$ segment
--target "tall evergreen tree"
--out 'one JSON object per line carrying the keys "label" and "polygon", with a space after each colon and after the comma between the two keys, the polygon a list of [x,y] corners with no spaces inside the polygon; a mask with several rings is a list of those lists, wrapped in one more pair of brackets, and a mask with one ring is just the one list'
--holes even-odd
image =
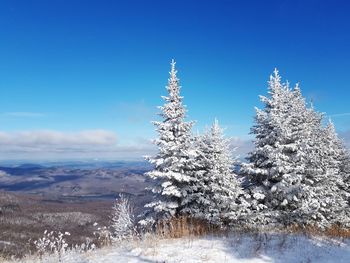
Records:
{"label": "tall evergreen tree", "polygon": [[274,74],[270,76],[269,87],[269,97],[259,96],[264,105],[264,109],[256,109],[255,125],[251,128],[251,133],[255,135],[255,149],[249,154],[248,159],[249,163],[242,164],[242,173],[248,176],[251,184],[250,190],[252,197],[252,208],[257,211],[252,219],[261,223],[271,223],[280,217],[280,210],[287,210],[296,207],[294,203],[298,201],[297,197],[300,190],[301,171],[291,163],[296,161],[296,141],[298,137],[296,134],[299,129],[291,129],[296,123],[294,116],[290,115],[296,95],[291,91],[288,84],[283,84],[276,68]]}
{"label": "tall evergreen tree", "polygon": [[302,209],[302,216],[300,217],[304,223],[315,224],[324,227],[328,227],[334,224],[343,224],[349,221],[346,211],[348,209],[347,198],[347,194],[344,188],[345,181],[342,174],[341,169],[342,160],[344,155],[344,149],[341,141],[337,135],[333,123],[330,121],[324,129],[321,125],[314,132],[312,138],[314,145],[314,150],[309,152],[309,167],[315,169],[309,169],[304,181],[304,192],[306,197]]}
{"label": "tall evergreen tree", "polygon": [[350,213],[350,153],[349,151],[343,143],[342,144],[342,150],[341,159],[340,172],[342,176],[344,183],[342,187],[341,187],[346,193],[346,197],[345,197],[347,201],[349,213]]}
{"label": "tall evergreen tree", "polygon": [[344,144],[343,146],[343,153],[341,159],[341,163],[340,170],[344,183],[342,187],[340,188],[343,189],[345,192],[345,198],[347,202],[347,209],[349,216],[348,216],[350,219],[350,154],[348,148],[347,150]]}
{"label": "tall evergreen tree", "polygon": [[174,60],[172,60],[171,67],[170,76],[167,87],[168,95],[162,97],[165,101],[164,105],[159,107],[161,111],[160,115],[164,120],[153,122],[157,129],[159,136],[155,141],[159,151],[156,156],[148,158],[149,162],[154,165],[154,169],[146,174],[153,180],[155,185],[152,190],[154,194],[154,201],[146,205],[153,211],[153,219],[149,220],[164,219],[179,215],[186,206],[186,198],[190,189],[190,184],[193,180],[192,174],[193,166],[193,161],[191,155],[192,142],[191,131],[194,122],[185,122],[186,113],[186,109],[182,102],[183,98],[180,94],[180,87]]}
{"label": "tall evergreen tree", "polygon": [[335,130],[334,124],[330,120],[326,128],[326,133],[329,140],[329,147],[332,147],[334,149],[332,155],[329,156],[339,163],[338,170],[340,177],[338,185],[342,191],[345,191],[345,199],[348,200],[348,204],[349,206],[350,191],[349,187],[350,181],[350,156],[349,151],[346,147],[342,139],[339,138]]}
{"label": "tall evergreen tree", "polygon": [[279,74],[275,69],[274,76],[270,77],[269,88],[270,98],[260,97],[265,106],[263,110],[257,110],[256,123],[252,130],[255,137],[255,149],[249,156],[250,163],[243,165],[242,171],[248,176],[251,182],[252,207],[257,211],[264,210],[256,214],[255,221],[267,223],[279,223],[288,224],[296,222],[302,224],[314,224],[325,227],[337,222],[345,217],[340,216],[345,204],[343,196],[340,192],[341,178],[339,174],[340,163],[339,158],[341,153],[333,125],[322,128],[323,115],[308,107],[297,85],[292,91],[287,84],[281,84]]}
{"label": "tall evergreen tree", "polygon": [[230,140],[224,137],[223,130],[216,119],[211,127],[202,135],[197,137],[196,142],[196,166],[195,179],[190,197],[192,201],[192,205],[188,209],[188,213],[195,217],[207,220],[211,223],[219,225],[225,222],[229,222],[236,221],[242,218],[247,211],[247,203],[244,198],[244,192],[241,186],[241,181],[233,171],[236,161],[232,156],[230,145]]}

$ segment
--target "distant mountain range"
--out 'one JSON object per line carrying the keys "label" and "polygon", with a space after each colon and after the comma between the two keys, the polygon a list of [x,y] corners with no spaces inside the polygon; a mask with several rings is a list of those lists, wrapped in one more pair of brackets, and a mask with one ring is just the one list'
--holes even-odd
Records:
{"label": "distant mountain range", "polygon": [[50,162],[38,164],[32,163],[26,163],[10,166],[0,166],[0,190],[19,192],[43,196],[54,199],[73,198],[113,198],[120,193],[124,193],[132,195],[146,195],[145,188],[151,184],[143,174],[152,168],[147,162],[126,162],[122,161],[114,162],[95,162]]}
{"label": "distant mountain range", "polygon": [[60,167],[83,168],[85,169],[90,168],[114,168],[135,166],[144,167],[150,166],[149,162],[143,161],[119,161],[97,160],[75,160],[63,161],[65,160],[57,161],[45,161],[31,162],[20,160],[0,160],[0,166],[10,167],[25,168],[31,168],[54,167]]}

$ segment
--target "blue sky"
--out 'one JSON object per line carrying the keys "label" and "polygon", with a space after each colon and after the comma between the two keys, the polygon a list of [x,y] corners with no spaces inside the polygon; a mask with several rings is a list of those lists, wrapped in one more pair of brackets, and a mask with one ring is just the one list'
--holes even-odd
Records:
{"label": "blue sky", "polygon": [[266,94],[266,83],[274,67],[278,68],[283,78],[293,83],[300,82],[303,93],[308,99],[312,99],[317,109],[332,116],[339,133],[350,140],[349,74],[350,64],[350,4],[345,1],[257,1],[140,1],[117,1],[39,0],[27,1],[5,0],[0,2],[0,139],[1,149],[0,158],[59,158],[63,157],[124,158],[139,157],[151,150],[148,141],[155,133],[150,121],[156,118],[156,106],[163,104],[159,96],[164,95],[171,58],[176,59],[182,86],[182,93],[189,111],[189,118],[198,121],[195,130],[201,131],[217,117],[226,129],[227,135],[239,138],[244,142],[249,139],[248,133],[253,121],[254,106],[259,106],[258,94]]}

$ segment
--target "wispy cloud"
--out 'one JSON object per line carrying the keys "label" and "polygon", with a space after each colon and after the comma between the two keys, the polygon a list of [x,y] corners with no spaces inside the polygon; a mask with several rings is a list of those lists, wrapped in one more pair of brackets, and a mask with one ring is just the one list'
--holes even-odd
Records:
{"label": "wispy cloud", "polygon": [[332,114],[328,116],[330,117],[339,117],[350,116],[350,112],[345,112],[347,113],[342,113]]}
{"label": "wispy cloud", "polygon": [[4,112],[0,115],[7,117],[24,118],[33,118],[44,117],[46,114],[38,112]]}

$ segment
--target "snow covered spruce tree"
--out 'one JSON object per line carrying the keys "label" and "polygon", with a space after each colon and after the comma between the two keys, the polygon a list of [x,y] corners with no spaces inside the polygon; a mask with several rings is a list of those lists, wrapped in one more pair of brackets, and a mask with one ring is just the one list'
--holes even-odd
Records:
{"label": "snow covered spruce tree", "polygon": [[344,208],[344,201],[340,196],[339,164],[336,160],[336,143],[332,137],[332,128],[322,128],[322,114],[317,113],[312,107],[308,108],[298,86],[291,90],[287,84],[282,84],[276,69],[269,82],[269,98],[260,97],[265,106],[263,110],[257,109],[256,122],[251,131],[255,136],[255,150],[248,156],[249,163],[242,166],[242,172],[247,175],[251,183],[250,189],[252,198],[252,207],[256,212],[252,222],[271,223],[280,223],[285,224],[298,223],[303,225],[310,224],[327,227],[345,217],[337,217]]}
{"label": "snow covered spruce tree", "polygon": [[[313,107],[307,108],[303,107],[302,110],[296,111],[298,117],[300,121],[301,135],[298,143],[301,147],[298,151],[299,160],[304,168],[301,184],[301,190],[299,198],[299,206],[290,213],[284,216],[288,223],[297,223],[301,225],[315,225],[322,228],[329,227],[335,224],[341,224],[345,223],[345,217],[346,203],[345,199],[346,195],[340,186],[344,184],[340,171],[340,159],[341,151],[340,142],[335,132],[334,126],[330,123],[327,127],[323,127],[323,114],[317,113]],[[298,101],[305,101],[298,89],[297,95]]]}
{"label": "snow covered spruce tree", "polygon": [[350,156],[349,152],[344,143],[338,136],[336,132],[335,127],[332,121],[330,120],[325,130],[326,138],[326,143],[328,143],[328,147],[330,147],[333,149],[331,153],[328,157],[332,160],[332,163],[337,165],[336,170],[339,174],[340,178],[338,178],[338,185],[341,190],[345,192],[345,198],[349,206],[350,191],[349,187],[350,181]]}
{"label": "snow covered spruce tree", "polygon": [[204,219],[213,224],[218,225],[229,222],[233,223],[239,221],[247,211],[248,204],[244,198],[244,192],[241,186],[241,181],[233,171],[236,160],[232,158],[230,146],[230,140],[224,137],[223,130],[219,125],[216,119],[211,128],[204,133],[203,135],[196,137],[196,166],[195,179],[190,197],[192,201],[192,205],[184,210],[189,214],[197,218]]}
{"label": "snow covered spruce tree", "polygon": [[349,151],[344,144],[343,142],[341,145],[342,150],[341,155],[341,157],[340,172],[342,176],[344,183],[342,187],[340,188],[343,189],[346,193],[347,197],[346,198],[348,206],[349,214],[350,212],[350,153]]}
{"label": "snow covered spruce tree", "polygon": [[343,151],[341,164],[340,168],[341,174],[343,178],[344,182],[344,184],[341,188],[345,191],[346,195],[347,204],[348,208],[349,217],[350,219],[350,154],[348,148],[347,150],[343,144],[344,149]]}
{"label": "snow covered spruce tree", "polygon": [[252,208],[255,212],[251,219],[253,224],[257,223],[277,223],[276,220],[282,217],[280,211],[285,210],[295,209],[299,201],[298,197],[301,189],[300,185],[303,169],[297,162],[298,134],[299,129],[298,124],[298,120],[294,118],[290,114],[292,110],[294,99],[293,91],[289,88],[288,84],[283,84],[276,68],[274,74],[270,76],[269,85],[269,97],[259,96],[264,105],[264,109],[256,109],[255,125],[251,128],[251,133],[255,135],[255,149],[249,154],[248,159],[249,163],[242,164],[241,172],[247,176],[251,184],[250,189],[252,198],[251,202]]}
{"label": "snow covered spruce tree", "polygon": [[192,148],[192,135],[191,130],[193,122],[185,122],[186,113],[186,109],[182,102],[183,98],[180,94],[179,80],[176,75],[175,62],[172,59],[170,76],[167,87],[168,95],[162,97],[165,101],[164,106],[159,107],[162,111],[160,115],[164,120],[153,122],[157,129],[159,136],[155,141],[159,151],[157,155],[148,159],[154,166],[153,170],[147,173],[147,176],[153,179],[155,185],[152,190],[154,194],[154,201],[145,206],[152,209],[146,219],[141,222],[143,224],[149,224],[159,219],[167,219],[179,215],[186,207],[188,203],[188,193],[191,191],[190,186],[193,180],[193,172],[194,164],[191,156]]}
{"label": "snow covered spruce tree", "polygon": [[304,183],[305,200],[300,210],[301,214],[299,217],[304,223],[313,224],[323,227],[328,227],[335,224],[344,225],[349,224],[349,214],[347,201],[348,197],[345,187],[345,180],[344,175],[341,171],[342,160],[344,157],[344,149],[341,142],[336,133],[333,123],[329,122],[325,128],[320,125],[311,137],[313,141],[314,146],[308,154],[309,160]]}

